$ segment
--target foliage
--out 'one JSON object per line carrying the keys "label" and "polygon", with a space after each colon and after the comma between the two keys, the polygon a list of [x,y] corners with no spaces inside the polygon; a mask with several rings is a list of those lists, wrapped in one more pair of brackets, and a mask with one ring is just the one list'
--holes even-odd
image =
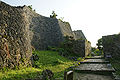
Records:
{"label": "foliage", "polygon": [[92,50],[91,56],[99,56],[103,54],[104,53],[97,48],[93,47],[92,47],[91,51]]}
{"label": "foliage", "polygon": [[102,38],[100,38],[97,43],[98,44],[96,44],[98,49],[101,51],[103,50]]}
{"label": "foliage", "polygon": [[34,10],[33,10],[32,5],[29,5],[28,7],[29,9],[35,11],[36,12],[35,8]]}
{"label": "foliage", "polygon": [[43,70],[48,69],[53,71],[54,74],[55,72],[55,77],[54,75],[55,79],[57,77],[63,77],[64,70],[69,67],[72,66],[73,62],[73,61],[70,60],[61,56],[60,57],[56,51],[35,51],[34,54],[37,54],[39,56],[39,60],[37,61],[35,61],[35,65],[37,65],[39,69],[40,68]]}
{"label": "foliage", "polygon": [[94,52],[95,55],[98,56],[102,55],[101,51],[98,49],[97,48]]}
{"label": "foliage", "polygon": [[59,19],[61,22],[65,22],[63,21],[64,17],[59,18]]}
{"label": "foliage", "polygon": [[52,11],[52,15],[50,15],[50,18],[56,18],[57,14],[56,15],[55,11]]}
{"label": "foliage", "polygon": [[97,49],[94,47],[92,47],[91,50],[93,52]]}
{"label": "foliage", "polygon": [[60,45],[59,48],[61,49],[58,51],[62,53],[61,54],[65,56],[69,56],[74,54],[73,50],[73,46],[75,42],[74,38],[70,36],[66,36],[65,35],[64,40]]}
{"label": "foliage", "polygon": [[0,71],[0,80],[19,80],[30,79],[34,79],[41,75],[41,72],[46,69],[47,69],[51,70],[54,74],[54,78],[57,78],[62,77],[63,79],[64,71],[67,67],[68,68],[73,65],[73,61],[59,55],[58,56],[58,52],[52,51],[34,51],[33,54],[38,56],[40,58],[35,61],[34,62],[34,67],[23,68],[14,70],[12,70],[4,68],[4,69]]}
{"label": "foliage", "polygon": [[28,8],[32,10],[32,5],[29,5]]}
{"label": "foliage", "polygon": [[111,58],[110,61],[112,65],[115,69],[116,70],[116,74],[120,76],[120,58]]}

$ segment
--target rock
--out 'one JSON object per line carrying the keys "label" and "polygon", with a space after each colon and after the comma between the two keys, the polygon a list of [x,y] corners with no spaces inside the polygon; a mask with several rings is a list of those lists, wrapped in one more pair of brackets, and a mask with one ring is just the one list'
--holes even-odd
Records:
{"label": "rock", "polygon": [[39,56],[37,54],[33,54],[32,56],[34,61],[38,61],[39,60]]}
{"label": "rock", "polygon": [[52,79],[54,75],[54,74],[51,70],[45,69],[47,70],[43,70],[42,74],[43,76],[43,80],[49,79],[52,80]]}

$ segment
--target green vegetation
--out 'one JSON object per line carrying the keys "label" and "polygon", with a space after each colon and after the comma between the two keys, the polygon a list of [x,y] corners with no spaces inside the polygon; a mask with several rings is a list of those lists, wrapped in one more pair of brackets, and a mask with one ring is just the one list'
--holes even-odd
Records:
{"label": "green vegetation", "polygon": [[36,51],[32,53],[36,55],[40,58],[38,60],[34,61],[34,65],[35,67],[22,68],[13,70],[10,70],[5,68],[0,71],[0,80],[19,80],[30,79],[28,78],[32,79],[36,78],[41,75],[41,72],[46,69],[47,69],[51,70],[54,74],[54,78],[63,78],[64,74],[64,71],[71,66],[73,66],[73,61],[59,55],[58,56],[58,52],[52,51]]}
{"label": "green vegetation", "polygon": [[97,48],[93,47],[92,47],[91,51],[92,49],[92,55],[94,56],[98,56],[103,55],[103,47],[102,38],[98,39],[96,46],[97,44]]}
{"label": "green vegetation", "polygon": [[29,5],[28,8],[32,10],[32,5]]}
{"label": "green vegetation", "polygon": [[97,47],[100,51],[104,51],[103,50],[102,38],[100,38],[97,43],[97,45],[96,43]]}
{"label": "green vegetation", "polygon": [[50,15],[50,18],[56,18],[57,14],[56,15],[55,11],[52,11],[52,15]]}
{"label": "green vegetation", "polygon": [[74,56],[73,53],[74,55],[73,49],[73,45],[75,41],[73,37],[69,36],[65,36],[64,38],[64,42],[61,43],[59,47],[63,49],[62,52],[63,52],[62,55],[67,56],[71,56],[69,55]]}
{"label": "green vegetation", "polygon": [[13,70],[1,70],[0,73],[0,80],[23,80],[29,78],[33,79],[34,78],[38,76],[39,72],[43,71],[40,69],[35,68],[31,67],[28,68],[26,68],[18,70],[19,69]]}
{"label": "green vegetation", "polygon": [[111,61],[112,66],[115,68],[116,72],[116,74],[120,76],[120,58],[111,58],[110,63]]}
{"label": "green vegetation", "polygon": [[100,50],[96,48],[92,48],[92,50],[93,54],[91,55],[95,56],[99,56],[103,54],[101,50],[100,52]]}
{"label": "green vegetation", "polygon": [[48,49],[53,51],[57,51],[59,54],[59,55],[69,58],[69,59],[73,57],[77,57],[79,56],[75,53],[74,48],[74,44],[77,43],[77,39],[76,41],[73,37],[69,36],[65,36],[64,39],[64,41],[60,43],[59,47],[49,47]]}
{"label": "green vegetation", "polygon": [[61,22],[65,22],[63,21],[64,17],[59,18],[59,19]]}
{"label": "green vegetation", "polygon": [[32,5],[29,5],[28,7],[29,9],[35,11],[35,9],[33,10]]}

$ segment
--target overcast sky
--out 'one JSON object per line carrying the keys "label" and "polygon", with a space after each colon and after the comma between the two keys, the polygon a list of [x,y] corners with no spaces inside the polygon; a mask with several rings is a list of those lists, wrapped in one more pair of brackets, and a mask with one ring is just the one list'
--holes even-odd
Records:
{"label": "overcast sky", "polygon": [[28,5],[32,5],[33,9],[35,9],[37,13],[41,14],[41,15],[49,17],[49,15],[53,12],[51,11],[55,11],[58,16],[57,18],[64,17],[64,19],[62,20],[69,22],[71,24],[72,30],[82,30],[88,40],[91,41],[93,47],[94,46],[95,46],[98,39],[105,35],[107,35],[116,34],[120,32],[120,0],[1,0],[13,6],[19,6]]}

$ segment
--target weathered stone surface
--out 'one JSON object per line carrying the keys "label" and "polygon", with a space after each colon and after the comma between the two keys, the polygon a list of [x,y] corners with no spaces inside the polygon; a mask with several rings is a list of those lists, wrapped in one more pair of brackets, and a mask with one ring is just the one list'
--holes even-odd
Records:
{"label": "weathered stone surface", "polygon": [[16,8],[8,5],[2,2],[0,4],[0,67],[7,67],[14,68],[14,67],[19,65],[22,64],[26,66],[30,64],[31,64],[30,58],[32,54],[30,40],[28,33],[29,28],[27,23],[25,19],[26,15],[25,16],[23,9],[22,11],[22,7]]}
{"label": "weathered stone surface", "polygon": [[91,71],[110,71],[108,72],[112,71],[116,71],[111,67],[113,66],[109,67],[108,68],[108,64],[82,64],[78,67],[74,69],[77,70],[84,71],[84,70],[88,71],[86,70]]}
{"label": "weathered stone surface", "polygon": [[36,47],[34,48],[38,50],[43,50],[47,48],[49,46],[57,46],[63,41],[63,37],[68,35],[69,36],[73,36],[70,24],[66,22],[63,22],[57,19],[53,18],[45,17],[38,14],[33,11],[32,11],[26,6],[22,9],[24,10],[26,14],[26,19],[27,17],[30,29],[30,33],[31,41],[32,46]]}
{"label": "weathered stone surface", "polygon": [[74,44],[73,45],[73,52],[78,55],[84,57],[90,54],[91,52],[91,43],[86,40],[76,40]]}
{"label": "weathered stone surface", "polygon": [[94,56],[90,57],[87,58],[87,57],[84,59],[103,59],[105,57],[101,56]]}
{"label": "weathered stone surface", "polygon": [[79,63],[85,63],[83,64],[87,63],[92,64],[92,63],[97,64],[101,64],[106,63],[106,64],[110,62],[108,61],[107,61],[104,59],[86,59],[83,61]]}
{"label": "weathered stone surface", "polygon": [[[120,56],[120,34],[115,34],[117,35],[112,35],[104,36],[102,37],[103,45],[103,49],[104,55],[110,54],[112,57],[119,58]],[[106,57],[106,56],[105,55],[105,57]]]}
{"label": "weathered stone surface", "polygon": [[91,42],[90,42],[86,40],[85,43],[85,56],[89,56],[87,55],[91,54]]}
{"label": "weathered stone surface", "polygon": [[91,64],[84,63],[86,64],[81,64],[75,68],[74,69],[73,76],[73,80],[114,80],[112,73],[115,72],[114,68],[112,67],[110,63],[106,64],[102,64],[104,63],[100,64],[101,62],[105,62],[105,59],[96,59],[96,57],[91,59],[86,59],[82,62],[87,62]]}
{"label": "weathered stone surface", "polygon": [[74,72],[75,77],[74,75],[73,80],[115,80],[110,76],[103,75],[93,74],[89,74],[85,73],[84,75],[84,73],[80,73]]}
{"label": "weathered stone surface", "polygon": [[84,39],[85,41],[86,38],[82,31],[83,30],[76,30],[78,31],[73,31],[74,38],[77,40],[80,39]]}
{"label": "weathered stone surface", "polygon": [[[74,33],[72,31],[70,24],[67,22],[63,22],[54,18],[50,18],[42,16],[38,14],[33,11],[32,11],[26,6],[22,9],[25,11],[28,21],[30,29],[30,33],[31,43],[34,48],[35,46],[35,49],[39,50],[43,50],[47,49],[48,46],[56,47],[57,46],[64,40],[64,36],[69,36],[73,37],[76,39],[80,38],[79,39],[81,40],[75,42],[77,43],[74,44],[74,48],[73,48],[75,53],[78,54],[80,55],[78,56],[85,56],[89,54],[91,50],[91,45],[86,39],[84,35],[81,30],[79,30],[77,31],[79,35],[74,35]],[[78,37],[76,38],[74,37]]]}
{"label": "weathered stone surface", "polygon": [[[48,46],[58,46],[64,39],[63,37],[68,35],[74,37],[74,35],[71,29],[71,27],[69,23],[67,22],[63,22],[54,18],[50,18],[42,16],[36,13],[30,9],[26,6],[20,7],[14,7],[1,2],[0,5],[0,54],[0,67],[4,67],[5,66],[10,67],[14,67],[21,64],[26,65],[31,64],[30,57],[31,59],[32,53],[31,45],[37,50],[43,50],[47,49]],[[79,55],[84,54],[83,56],[85,56],[86,53],[90,53],[87,51],[89,47],[85,45],[87,43],[84,41],[78,41],[81,43],[76,43],[74,46],[75,52],[78,53],[77,51],[83,51],[79,53]],[[81,44],[79,48],[75,46],[79,44]]]}

